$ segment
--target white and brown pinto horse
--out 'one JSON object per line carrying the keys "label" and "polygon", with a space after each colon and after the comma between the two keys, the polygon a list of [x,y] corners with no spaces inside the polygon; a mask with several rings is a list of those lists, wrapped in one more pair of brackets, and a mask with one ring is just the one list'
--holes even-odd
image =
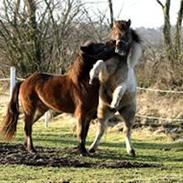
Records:
{"label": "white and brown pinto horse", "polygon": [[100,60],[94,64],[93,68],[90,72],[90,84],[92,84],[94,78],[98,77],[100,81],[99,98],[99,103],[98,107],[97,116],[99,121],[99,125],[95,140],[94,141],[90,148],[90,152],[94,152],[99,144],[102,136],[105,130],[106,124],[109,119],[118,111],[123,118],[124,118],[125,124],[124,130],[126,146],[128,154],[135,156],[135,151],[132,145],[131,140],[131,131],[133,124],[136,111],[136,80],[134,70],[134,68],[138,61],[141,55],[142,51],[139,38],[135,31],[130,28],[131,20],[127,21],[116,21],[113,26],[111,38],[116,43],[115,50],[117,54],[110,59],[106,61]]}

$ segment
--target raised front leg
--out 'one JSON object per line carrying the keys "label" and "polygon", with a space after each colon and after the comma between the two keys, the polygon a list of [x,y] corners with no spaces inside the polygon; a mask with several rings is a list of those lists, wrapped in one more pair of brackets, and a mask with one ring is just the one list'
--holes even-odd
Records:
{"label": "raised front leg", "polygon": [[116,88],[113,93],[112,97],[112,101],[110,105],[111,108],[115,108],[116,109],[119,105],[122,98],[127,88],[126,83],[123,83],[121,84],[117,87]]}
{"label": "raised front leg", "polygon": [[127,153],[132,156],[134,157],[136,155],[135,151],[131,142],[131,133],[134,121],[134,119],[136,111],[136,104],[134,103],[130,105],[126,107],[125,107],[119,111],[119,112],[124,119],[125,123],[123,132],[124,132],[125,141],[126,145]]}

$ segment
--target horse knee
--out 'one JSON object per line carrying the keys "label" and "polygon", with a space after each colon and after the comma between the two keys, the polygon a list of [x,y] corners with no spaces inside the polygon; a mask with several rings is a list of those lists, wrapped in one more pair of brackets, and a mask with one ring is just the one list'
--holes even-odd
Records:
{"label": "horse knee", "polygon": [[89,84],[93,84],[93,80],[96,78],[98,78],[98,76],[101,70],[103,70],[104,65],[104,61],[102,60],[98,60],[94,65],[92,69],[90,71],[89,75],[90,77]]}

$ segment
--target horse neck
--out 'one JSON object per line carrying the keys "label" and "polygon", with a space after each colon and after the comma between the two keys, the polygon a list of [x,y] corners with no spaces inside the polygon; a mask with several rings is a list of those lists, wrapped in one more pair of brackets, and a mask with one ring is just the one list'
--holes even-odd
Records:
{"label": "horse neck", "polygon": [[138,43],[134,41],[133,42],[133,43],[130,49],[127,60],[128,66],[129,67],[134,68],[137,64],[142,54],[142,49],[140,43]]}
{"label": "horse neck", "polygon": [[80,55],[78,55],[76,59],[72,65],[68,72],[68,76],[72,81],[76,83],[81,82],[87,80],[86,74],[87,75],[89,73],[88,69],[87,69],[84,61],[83,60],[82,56]]}

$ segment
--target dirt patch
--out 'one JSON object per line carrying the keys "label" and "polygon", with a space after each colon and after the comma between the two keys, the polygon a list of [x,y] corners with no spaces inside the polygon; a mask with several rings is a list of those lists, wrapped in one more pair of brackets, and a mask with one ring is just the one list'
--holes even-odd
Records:
{"label": "dirt patch", "polygon": [[[89,167],[96,168],[139,168],[156,167],[160,167],[160,164],[150,163],[135,162],[114,160],[114,161],[101,161],[96,163],[88,162],[88,160],[83,160],[85,159],[75,155],[77,152],[77,150],[72,148],[61,148],[63,149],[54,148],[36,147],[36,148],[38,152],[33,154],[29,153],[25,150],[23,145],[19,144],[12,144],[0,143],[0,164],[21,164],[35,166],[41,166],[62,167],[86,167],[91,168]],[[69,154],[70,152],[71,156],[72,157],[64,157],[64,154]]]}

